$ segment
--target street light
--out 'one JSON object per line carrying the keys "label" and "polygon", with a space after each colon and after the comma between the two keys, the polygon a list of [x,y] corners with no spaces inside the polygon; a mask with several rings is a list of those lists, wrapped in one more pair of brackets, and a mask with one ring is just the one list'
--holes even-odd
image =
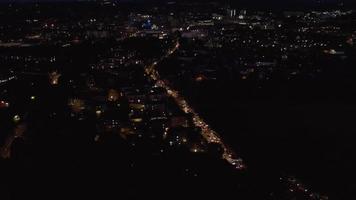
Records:
{"label": "street light", "polygon": [[18,115],[16,115],[13,117],[13,121],[16,123],[20,121],[21,119],[22,118]]}

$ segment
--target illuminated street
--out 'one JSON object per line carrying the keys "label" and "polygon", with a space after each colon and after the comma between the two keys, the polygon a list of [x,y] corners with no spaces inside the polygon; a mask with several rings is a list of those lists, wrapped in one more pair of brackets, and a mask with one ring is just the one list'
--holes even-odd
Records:
{"label": "illuminated street", "polygon": [[163,60],[173,54],[179,50],[180,44],[178,40],[172,49],[168,51],[166,55],[162,57],[159,61],[156,61],[146,67],[145,71],[148,76],[156,82],[156,87],[161,87],[165,89],[168,95],[172,97],[183,111],[188,114],[192,114],[193,120],[195,126],[201,128],[201,133],[204,138],[210,143],[214,143],[218,144],[223,148],[224,152],[222,158],[238,169],[241,170],[246,168],[246,166],[241,158],[238,158],[234,152],[223,142],[218,133],[213,130],[199,115],[188,103],[179,93],[179,92],[173,89],[169,86],[162,80],[161,80],[158,72],[155,67]]}

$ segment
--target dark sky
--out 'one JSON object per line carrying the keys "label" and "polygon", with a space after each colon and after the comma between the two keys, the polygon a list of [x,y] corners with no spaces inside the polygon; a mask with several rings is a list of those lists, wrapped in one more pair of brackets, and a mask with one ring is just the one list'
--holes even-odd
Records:
{"label": "dark sky", "polygon": [[[342,2],[347,2],[356,1],[356,0],[225,0],[223,1],[238,2],[244,2],[244,1],[260,3],[270,3],[274,4],[290,2],[291,3],[309,3],[313,4],[317,1],[321,1],[329,3]],[[120,1],[139,2],[152,1],[159,1],[163,2],[174,1],[178,2],[181,0],[117,0]],[[11,2],[22,1],[20,0],[0,0],[0,1],[9,2],[13,1]],[[68,1],[76,1],[74,0],[65,0]],[[196,0],[191,0],[191,2],[194,2]],[[36,1],[43,1],[41,0],[33,0]],[[52,1],[50,0],[43,0],[46,1]]]}
{"label": "dark sky", "polygon": [[[271,7],[269,8],[278,7],[282,8],[286,7],[290,8],[299,7],[313,7],[321,5],[332,5],[332,6],[340,4],[342,2],[344,3],[346,8],[349,5],[356,5],[356,0],[114,0],[112,1],[125,2],[139,2],[143,3],[146,2],[158,2],[162,3],[172,1],[180,2],[183,1],[193,2],[197,1],[202,2],[211,1],[230,2],[230,4],[237,6],[242,6],[260,8],[264,8]],[[0,0],[1,3],[10,2],[51,2],[66,1],[64,2],[73,1],[84,1],[82,0]],[[319,4],[320,1],[323,4]],[[94,0],[99,1],[101,0]],[[86,1],[88,0],[83,0]]]}
{"label": "dark sky", "polygon": [[182,2],[180,1],[195,2],[197,1],[202,2],[211,1],[230,2],[230,4],[239,6],[240,5],[246,5],[250,7],[287,7],[292,8],[295,6],[307,7],[309,6],[313,7],[321,5],[339,5],[342,3],[347,6],[348,5],[352,5],[356,4],[356,0],[120,0],[118,1],[145,2],[149,1],[160,2],[166,2],[171,1]]}
{"label": "dark sky", "polygon": [[[316,2],[320,1],[326,3],[330,3],[347,2],[356,1],[356,0],[221,0],[224,1],[228,1],[234,3],[245,2],[249,2],[266,3],[270,3],[274,4],[283,3],[308,3],[313,4]],[[137,2],[142,1],[140,2],[151,1],[159,1],[163,2],[174,1],[178,2],[181,0],[123,0],[126,1]],[[203,1],[201,0],[190,0],[191,2],[198,1]],[[208,1],[210,0],[206,0]]]}

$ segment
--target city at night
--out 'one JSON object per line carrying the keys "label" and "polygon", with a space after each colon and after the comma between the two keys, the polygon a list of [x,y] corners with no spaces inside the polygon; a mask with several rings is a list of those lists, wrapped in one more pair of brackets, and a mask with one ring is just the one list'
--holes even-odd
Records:
{"label": "city at night", "polygon": [[355,144],[356,122],[356,1],[350,0],[109,0],[0,0],[0,200],[15,200],[34,199],[38,200],[93,199],[103,200],[170,199],[307,200],[356,200],[356,148]]}

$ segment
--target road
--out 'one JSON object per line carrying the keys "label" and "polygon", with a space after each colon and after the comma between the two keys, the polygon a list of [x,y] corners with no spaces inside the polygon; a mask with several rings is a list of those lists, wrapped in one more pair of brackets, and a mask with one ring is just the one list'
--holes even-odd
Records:
{"label": "road", "polygon": [[246,166],[241,158],[238,158],[233,150],[226,145],[221,138],[218,133],[211,128],[188,103],[182,95],[180,95],[178,91],[172,88],[161,79],[159,73],[156,68],[157,65],[165,59],[169,57],[180,49],[180,44],[177,39],[173,48],[167,51],[167,53],[158,60],[150,64],[145,67],[145,74],[149,77],[155,82],[156,86],[164,88],[169,96],[173,98],[182,111],[193,116],[193,122],[195,126],[201,128],[201,134],[205,139],[208,143],[212,143],[219,144],[223,150],[222,158],[232,165],[237,169],[241,170],[246,168]]}
{"label": "road", "polygon": [[5,79],[0,79],[0,84],[3,83],[9,82],[10,81],[16,79],[16,76],[13,76],[9,77]]}

